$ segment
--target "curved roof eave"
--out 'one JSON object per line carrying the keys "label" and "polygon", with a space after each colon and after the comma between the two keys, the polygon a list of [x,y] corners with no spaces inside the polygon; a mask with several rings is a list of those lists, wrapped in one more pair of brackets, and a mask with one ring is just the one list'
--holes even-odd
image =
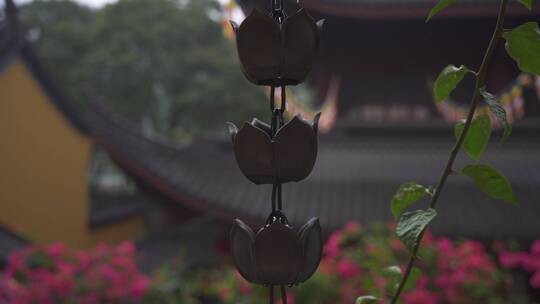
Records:
{"label": "curved roof eave", "polygon": [[[436,0],[387,0],[385,1],[377,0],[304,0],[302,5],[315,14],[325,17],[331,16],[349,18],[372,19],[376,20],[385,19],[425,19],[432,8],[436,3]],[[469,0],[471,1],[464,1],[438,14],[438,18],[467,18],[496,17],[498,10],[499,2],[491,0],[477,1]],[[538,5],[534,7],[533,11],[529,11],[517,2],[509,4],[507,16],[535,16],[540,15],[540,9]],[[255,7],[259,9],[268,10],[267,4],[265,0],[244,0],[239,3],[245,11],[249,11]],[[291,5],[290,7],[294,7],[293,1],[289,1]]]}

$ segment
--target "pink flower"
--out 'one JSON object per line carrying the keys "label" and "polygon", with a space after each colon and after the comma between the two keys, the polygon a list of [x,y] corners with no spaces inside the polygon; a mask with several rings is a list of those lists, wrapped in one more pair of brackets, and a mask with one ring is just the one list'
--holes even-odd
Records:
{"label": "pink flower", "polygon": [[112,266],[108,265],[102,265],[100,269],[100,273],[104,278],[108,280],[114,285],[120,283],[120,275]]}
{"label": "pink flower", "polygon": [[377,251],[377,246],[375,244],[369,243],[367,245],[366,251],[371,254],[375,254]]}
{"label": "pink flower", "polygon": [[4,272],[7,277],[12,277],[18,272],[22,271],[26,266],[25,258],[22,254],[22,253],[17,251],[13,251],[9,254],[9,258],[8,260],[9,262]]}
{"label": "pink flower", "polygon": [[454,248],[453,242],[450,239],[446,238],[439,238],[441,239],[437,240],[437,247],[441,252],[442,254],[449,255],[453,252]]}
{"label": "pink flower", "polygon": [[109,254],[111,249],[109,245],[105,243],[99,243],[94,250],[94,254],[98,256],[103,256]]}
{"label": "pink flower", "polygon": [[462,255],[477,254],[483,254],[485,253],[483,245],[476,241],[468,240],[464,242],[458,247],[458,254]]}
{"label": "pink flower", "polygon": [[460,285],[464,284],[467,280],[468,276],[468,272],[464,269],[462,268],[460,268],[456,270],[451,274],[451,280],[454,284],[458,284]]}
{"label": "pink flower", "polygon": [[341,251],[340,245],[341,237],[340,233],[336,231],[336,232],[332,233],[328,239],[324,247],[324,254],[329,258],[333,258],[339,255],[340,255]]}
{"label": "pink flower", "polygon": [[530,255],[524,253],[521,255],[521,259],[522,267],[528,272],[534,272],[538,270],[540,270],[540,257],[536,256]]}
{"label": "pink flower", "polygon": [[540,270],[538,270],[531,276],[530,281],[531,286],[536,289],[540,289]]}
{"label": "pink flower", "polygon": [[68,277],[75,273],[75,266],[72,264],[62,260],[56,263],[56,267],[58,272],[63,275]]}
{"label": "pink flower", "polygon": [[324,274],[327,275],[331,275],[333,271],[333,264],[331,259],[326,257],[322,259],[320,264],[319,267],[319,271]]}
{"label": "pink flower", "polygon": [[415,289],[409,292],[404,294],[403,297],[404,303],[409,304],[437,304],[437,297],[433,294],[428,291],[428,290],[421,288],[415,288]]}
{"label": "pink flower", "polygon": [[499,257],[499,261],[502,266],[508,268],[516,268],[522,265],[523,261],[526,259],[527,255],[526,253],[520,252],[515,253],[511,252],[504,251],[500,253]]}
{"label": "pink flower", "polygon": [[91,265],[92,261],[92,257],[88,252],[82,251],[80,251],[75,254],[75,257],[79,265],[79,269],[82,271],[85,271]]}
{"label": "pink flower", "polygon": [[224,287],[219,290],[218,295],[221,300],[226,301],[230,298],[231,294],[229,288],[225,287]]}
{"label": "pink flower", "polygon": [[[0,303],[4,300],[12,304],[51,303],[74,301],[85,304],[97,304],[103,302],[116,302],[120,300],[130,300],[141,299],[147,291],[150,283],[147,277],[139,273],[137,266],[133,257],[135,248],[130,242],[125,242],[112,249],[103,243],[93,250],[75,252],[67,249],[65,245],[57,243],[46,246],[30,246],[12,253],[5,272],[0,276]],[[47,264],[46,267],[28,267],[27,262],[35,253],[44,254],[52,258],[52,265]]]}
{"label": "pink flower", "polygon": [[230,247],[229,240],[224,238],[223,238],[215,242],[215,248],[217,252],[220,256],[229,256],[230,252],[230,250],[229,245]]}
{"label": "pink flower", "polygon": [[341,299],[340,303],[353,303],[360,293],[360,290],[358,290],[358,286],[352,282],[344,282],[340,284],[340,293]]}
{"label": "pink flower", "polygon": [[343,258],[337,265],[337,271],[339,275],[343,278],[347,279],[348,278],[352,278],[358,276],[360,273],[360,269],[356,263],[352,260],[349,258]]}
{"label": "pink flower", "polygon": [[415,287],[418,288],[423,288],[427,287],[428,283],[429,283],[427,277],[423,275],[422,275],[418,277]]}
{"label": "pink flower", "polygon": [[424,235],[422,243],[427,246],[428,245],[432,244],[434,242],[434,238],[432,234],[429,230],[426,230],[424,233]]}
{"label": "pink flower", "polygon": [[239,283],[239,290],[241,294],[246,295],[250,294],[252,289],[250,285],[246,282],[244,281]]}
{"label": "pink flower", "polygon": [[71,295],[73,291],[75,286],[75,282],[69,277],[56,276],[53,281],[52,281],[50,286],[52,290],[53,291],[58,294],[61,298],[67,298]]}
{"label": "pink flower", "polygon": [[120,243],[116,248],[117,254],[132,256],[135,252],[135,247],[133,243],[128,241],[127,241]]}
{"label": "pink flower", "polygon": [[467,258],[466,261],[467,267],[472,270],[481,270],[489,272],[494,270],[494,266],[492,262],[488,259],[486,255],[482,254],[475,253]]}
{"label": "pink flower", "polygon": [[98,304],[99,302],[99,298],[97,294],[93,292],[91,292],[89,293],[84,295],[80,297],[79,296],[78,302],[82,304]]}
{"label": "pink flower", "polygon": [[250,284],[237,272],[235,270],[234,275],[235,276],[237,283],[238,281],[238,288],[240,292],[241,293],[245,295],[250,294],[252,289]]}
{"label": "pink flower", "polygon": [[350,221],[345,225],[344,230],[348,232],[355,232],[359,230],[360,228],[360,224],[358,222],[354,221]]}
{"label": "pink flower", "polygon": [[376,276],[374,279],[374,281],[375,285],[378,289],[383,290],[387,284],[387,280],[384,278],[380,276]]}
{"label": "pink flower", "polygon": [[135,262],[131,256],[121,255],[116,255],[111,258],[110,262],[111,266],[112,266],[122,271],[134,272],[136,267]]}
{"label": "pink flower", "polygon": [[405,249],[405,247],[403,243],[398,239],[391,239],[389,243],[390,247],[392,250],[397,252],[404,251]]}
{"label": "pink flower", "polygon": [[441,255],[441,258],[438,259],[436,263],[436,267],[440,270],[442,271],[447,270],[451,268],[451,263],[452,261],[447,257]]}
{"label": "pink flower", "polygon": [[531,254],[535,255],[540,257],[540,240],[536,240],[532,245],[531,248]]}
{"label": "pink flower", "polygon": [[138,276],[134,281],[131,286],[129,292],[132,297],[136,299],[142,299],[147,291],[150,284],[150,280],[144,276]]}
{"label": "pink flower", "polygon": [[[286,296],[287,304],[294,304],[294,297],[290,292],[286,292]],[[283,304],[283,302],[281,298],[280,298],[274,303],[279,304]]]}
{"label": "pink flower", "polygon": [[441,274],[435,278],[435,283],[437,286],[438,287],[442,289],[447,288],[452,284],[450,277],[448,274]]}
{"label": "pink flower", "polygon": [[54,243],[52,244],[47,246],[45,250],[46,252],[50,257],[57,258],[61,257],[66,251],[66,248],[64,244],[62,243]]}

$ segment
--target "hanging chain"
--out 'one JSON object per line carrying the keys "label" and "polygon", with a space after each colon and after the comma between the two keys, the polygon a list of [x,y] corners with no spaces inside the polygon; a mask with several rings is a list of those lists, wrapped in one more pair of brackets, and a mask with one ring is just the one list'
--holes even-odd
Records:
{"label": "hanging chain", "polygon": [[284,11],[284,4],[283,6],[284,0],[271,0],[272,4],[272,15],[273,19],[277,21],[280,25],[282,23],[286,16],[285,12]]}
{"label": "hanging chain", "polygon": [[[282,304],[287,304],[286,288],[285,285],[280,285],[280,291],[282,300]],[[275,304],[274,299],[274,285],[270,285],[269,288],[269,304]]]}
{"label": "hanging chain", "polygon": [[[272,85],[270,89],[270,109],[272,113],[271,126],[271,137],[274,139],[278,131],[284,124],[284,114],[286,110],[286,88],[284,85],[280,87],[281,91],[281,103],[279,108],[276,107],[275,94],[276,86]],[[278,179],[273,184],[271,197],[272,211],[267,221],[267,225],[277,220],[288,226],[288,221],[286,217],[282,212],[283,205],[282,198],[282,184]],[[271,0],[272,6],[272,16],[274,20],[280,24],[282,24],[287,15],[284,11],[284,0]],[[284,284],[280,286],[282,302],[283,304],[287,304],[286,292]],[[269,303],[274,304],[274,287],[272,284],[269,288]]]}
{"label": "hanging chain", "polygon": [[280,288],[281,290],[282,304],[287,304],[286,290],[284,285],[281,285]]}
{"label": "hanging chain", "polygon": [[[271,131],[272,139],[274,139],[277,134],[278,130],[284,125],[284,114],[286,110],[286,86],[280,86],[281,92],[281,103],[278,109],[276,106],[275,97],[275,93],[276,87],[271,85],[270,94],[270,109],[272,113],[271,126]],[[267,224],[271,224],[274,220],[278,220],[285,224],[288,224],[288,221],[286,217],[282,212],[283,205],[282,200],[282,184],[278,179],[273,184],[271,200],[272,208],[272,212],[267,220]]]}
{"label": "hanging chain", "polygon": [[287,103],[286,98],[286,86],[280,86],[281,92],[281,103],[279,108],[276,108],[275,97],[275,93],[276,87],[271,85],[270,96],[270,109],[272,113],[271,128],[272,138],[275,136],[279,128],[281,128],[284,124],[284,114],[286,110]]}

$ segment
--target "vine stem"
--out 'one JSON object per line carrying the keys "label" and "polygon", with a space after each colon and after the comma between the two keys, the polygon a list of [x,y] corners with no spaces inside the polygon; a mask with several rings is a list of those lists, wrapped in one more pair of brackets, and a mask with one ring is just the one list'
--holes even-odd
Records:
{"label": "vine stem", "polygon": [[[435,209],[439,198],[449,176],[453,171],[453,165],[460,150],[470,127],[480,98],[480,89],[485,85],[488,68],[492,58],[495,49],[502,36],[504,30],[503,26],[508,2],[508,0],[502,0],[499,9],[495,29],[476,76],[476,80],[475,87],[469,110],[464,127],[454,146],[451,151],[446,165],[441,175],[438,183],[430,202],[429,207]],[[425,232],[422,232],[416,245],[413,249],[412,254],[398,288],[391,301],[391,304],[397,303],[414,266],[416,261],[418,252]]]}

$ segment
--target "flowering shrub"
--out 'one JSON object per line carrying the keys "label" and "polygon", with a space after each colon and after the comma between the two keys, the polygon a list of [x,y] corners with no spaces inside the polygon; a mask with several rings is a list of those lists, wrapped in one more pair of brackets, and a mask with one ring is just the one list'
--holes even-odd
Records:
{"label": "flowering shrub", "polygon": [[34,303],[46,304],[51,303],[123,303],[142,299],[147,291],[150,282],[149,278],[139,272],[134,256],[135,249],[132,243],[125,242],[116,246],[110,246],[102,244],[90,251],[74,251],[67,248],[61,243],[52,244],[47,246],[30,246],[19,251],[15,251],[10,254],[8,263],[0,278],[0,302],[17,304]]}
{"label": "flowering shrub", "polygon": [[529,252],[521,251],[516,252],[502,251],[499,256],[499,260],[502,265],[507,268],[512,269],[516,269],[520,268],[524,270],[531,275],[529,280],[530,286],[538,292],[540,292],[540,240],[536,240],[532,245]]}
{"label": "flowering shrub", "polygon": [[[163,265],[155,274],[152,280],[138,271],[135,261],[135,247],[127,241],[117,246],[100,245],[90,251],[73,251],[60,244],[45,246],[33,246],[11,253],[7,266],[0,275],[0,303],[24,304],[29,303],[167,303],[200,304],[204,303],[237,304],[266,303],[269,289],[247,283],[229,263],[210,269],[192,269],[182,258]],[[377,225],[365,229],[356,223],[350,223],[342,229],[331,234],[324,247],[324,256],[319,269],[309,281],[288,290],[288,304],[324,304],[353,303],[358,295],[371,294],[383,299],[394,292],[403,270],[396,265],[409,257],[409,253],[393,233],[393,227]],[[405,304],[456,303],[518,303],[512,299],[507,298],[507,288],[511,287],[509,273],[496,266],[496,259],[488,254],[482,244],[469,240],[454,241],[446,238],[436,237],[426,232],[420,253],[419,270],[412,275],[416,284],[407,287],[401,299]],[[530,285],[540,291],[540,240],[533,243],[530,252],[502,250],[504,246],[499,244],[499,264],[506,268],[527,271],[530,275]],[[529,303],[526,299],[520,303]]]}
{"label": "flowering shrub", "polygon": [[221,273],[214,268],[210,269],[202,268],[191,268],[180,255],[172,261],[169,261],[161,265],[156,271],[154,275],[153,283],[150,287],[143,301],[145,303],[149,303],[154,304],[158,303],[163,304],[194,304],[205,303],[203,304],[215,303],[212,299],[217,292],[215,290],[216,287],[214,283],[218,280],[216,276]]}
{"label": "flowering shrub", "polygon": [[[371,294],[383,299],[394,293],[401,276],[401,269],[395,265],[407,259],[409,254],[400,241],[394,236],[392,227],[378,226],[370,227],[367,232],[357,223],[350,223],[343,229],[332,233],[325,244],[324,256],[319,269],[312,279],[297,287],[289,289],[289,303],[318,303],[322,304],[353,303],[358,296],[364,294]],[[415,286],[407,289],[402,298],[404,303],[413,304],[448,303],[505,303],[504,292],[507,287],[505,273],[496,266],[496,260],[487,253],[483,245],[472,240],[455,241],[445,238],[435,238],[428,231],[425,236],[420,256],[419,271],[415,271]],[[223,303],[264,303],[268,290],[250,285],[232,270],[216,283],[214,290],[217,296]]]}

